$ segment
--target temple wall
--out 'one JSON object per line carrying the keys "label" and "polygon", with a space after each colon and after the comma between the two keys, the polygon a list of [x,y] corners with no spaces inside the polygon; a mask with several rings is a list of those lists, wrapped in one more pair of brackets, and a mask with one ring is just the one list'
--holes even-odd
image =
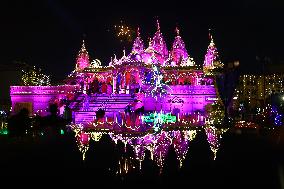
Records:
{"label": "temple wall", "polygon": [[11,86],[10,89],[10,94],[12,106],[12,113],[16,113],[22,108],[28,108],[30,112],[31,115],[38,111],[39,110],[47,110],[49,104],[52,99],[72,93],[75,93],[78,89],[79,91],[79,86],[75,85],[62,85],[58,86]]}

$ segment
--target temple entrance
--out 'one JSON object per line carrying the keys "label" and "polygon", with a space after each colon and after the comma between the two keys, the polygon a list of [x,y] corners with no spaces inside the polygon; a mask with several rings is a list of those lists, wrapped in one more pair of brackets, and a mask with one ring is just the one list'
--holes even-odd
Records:
{"label": "temple entrance", "polygon": [[142,83],[141,81],[142,81],[139,74],[139,71],[135,69],[121,69],[117,75],[116,80],[116,85],[115,92],[119,94],[131,94],[136,93],[138,92],[140,88]]}
{"label": "temple entrance", "polygon": [[26,108],[29,112],[30,116],[32,114],[33,110],[33,103],[31,102],[16,102],[14,106],[14,110],[13,112],[17,114],[18,113],[24,108]]}

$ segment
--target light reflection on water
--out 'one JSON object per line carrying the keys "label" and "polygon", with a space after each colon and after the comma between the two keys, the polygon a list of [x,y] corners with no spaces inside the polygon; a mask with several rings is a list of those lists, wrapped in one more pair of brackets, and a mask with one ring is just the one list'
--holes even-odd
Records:
{"label": "light reflection on water", "polygon": [[[94,150],[89,148],[90,139],[91,140],[98,142],[104,134],[109,135],[116,145],[120,140],[124,145],[126,154],[126,146],[129,145],[133,148],[134,155],[133,159],[128,159],[122,158],[119,162],[119,167],[118,174],[127,174],[127,172],[135,167],[133,161],[135,159],[139,162],[141,170],[141,163],[144,159],[145,155],[145,151],[149,151],[151,155],[151,159],[158,165],[161,171],[162,171],[167,154],[171,145],[173,146],[180,166],[181,167],[186,156],[190,148],[190,144],[194,139],[197,133],[204,129],[206,134],[208,143],[213,154],[214,160],[215,160],[217,152],[220,146],[220,142],[223,133],[229,129],[219,129],[215,127],[207,125],[204,126],[204,120],[193,116],[178,115],[176,120],[169,115],[164,116],[158,115],[151,116],[146,118],[141,116],[137,116],[134,119],[129,116],[130,120],[128,123],[126,115],[120,122],[120,123],[113,118],[104,119],[105,121],[100,120],[94,123],[88,125],[76,124],[69,125],[75,133],[78,147],[82,154],[82,158],[85,159],[85,155],[88,150]],[[199,119],[199,122],[192,120]],[[175,122],[168,121],[170,120],[175,120]],[[191,120],[187,119],[185,118],[191,118]]]}

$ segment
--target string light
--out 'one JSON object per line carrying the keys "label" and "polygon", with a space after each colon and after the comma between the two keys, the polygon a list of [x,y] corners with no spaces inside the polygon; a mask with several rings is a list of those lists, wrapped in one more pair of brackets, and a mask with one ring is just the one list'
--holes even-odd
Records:
{"label": "string light", "polygon": [[257,106],[257,103],[262,101],[264,100],[272,94],[272,90],[275,93],[280,93],[280,95],[283,91],[283,86],[284,74],[270,74],[263,76],[264,75],[245,74],[240,76],[240,81],[242,81],[240,85],[236,89],[239,90],[239,101],[248,101],[251,107],[253,107]]}
{"label": "string light", "polygon": [[134,31],[128,26],[121,21],[122,22],[118,25],[114,25],[114,28],[117,36],[122,43],[125,39],[125,41],[130,42],[132,41]]}
{"label": "string light", "polygon": [[207,140],[210,146],[210,148],[213,153],[214,157],[213,159],[215,160],[217,155],[218,150],[220,146],[220,141],[222,137],[223,134],[227,131],[228,131],[228,128],[223,128],[219,129],[213,126],[205,126],[204,128],[207,136]]}
{"label": "string light", "polygon": [[49,86],[50,84],[50,76],[46,75],[42,73],[41,74],[41,69],[38,69],[34,66],[33,68],[26,70],[28,71],[22,70],[22,77],[21,77],[23,85],[26,86]]}

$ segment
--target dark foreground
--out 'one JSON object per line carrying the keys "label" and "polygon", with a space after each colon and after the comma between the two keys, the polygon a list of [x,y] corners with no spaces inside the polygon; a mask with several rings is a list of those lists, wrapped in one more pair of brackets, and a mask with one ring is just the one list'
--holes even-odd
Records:
{"label": "dark foreground", "polygon": [[78,149],[73,135],[69,134],[58,139],[31,138],[27,137],[20,139],[10,139],[5,136],[1,136],[0,143],[1,182],[9,186],[34,186],[38,187],[51,186],[74,186],[79,187],[90,186],[95,189],[100,187],[107,188],[127,187],[132,188],[143,187],[152,188],[157,186],[160,188],[171,188],[181,186],[184,188],[240,188],[284,188],[284,142],[277,137],[280,135],[272,131],[265,134],[258,135],[251,133],[244,132],[241,134],[230,132],[225,133],[222,139],[220,148],[215,162],[206,139],[205,133],[199,132],[191,144],[183,165],[180,169],[172,147],[165,161],[165,165],[161,175],[157,166],[149,158],[149,153],[142,164],[142,169],[137,168],[122,176],[115,174],[118,169],[117,162],[122,157],[131,157],[131,150],[128,149],[126,154],[122,144],[115,145],[107,135],[103,136],[99,142],[91,142],[89,151],[87,152],[85,161],[82,160],[82,156]]}

